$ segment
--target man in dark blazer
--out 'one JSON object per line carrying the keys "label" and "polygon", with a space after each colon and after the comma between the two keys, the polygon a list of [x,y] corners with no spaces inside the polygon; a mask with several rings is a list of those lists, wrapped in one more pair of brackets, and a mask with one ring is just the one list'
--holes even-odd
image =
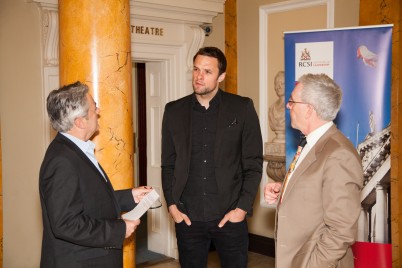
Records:
{"label": "man in dark blazer", "polygon": [[333,122],[340,108],[342,99],[342,92],[338,85],[325,74],[307,74],[300,77],[287,103],[290,114],[292,128],[300,130],[302,134],[306,136],[307,143],[304,147],[293,171],[285,179],[284,186],[279,183],[270,183],[266,185],[264,194],[267,202],[271,204],[277,203],[275,234],[276,244],[276,267],[281,268],[347,268],[354,267],[354,260],[351,247],[357,236],[357,224],[361,209],[360,200],[360,192],[363,180],[363,172],[360,158],[352,143],[336,127]]}
{"label": "man in dark blazer", "polygon": [[252,207],[262,175],[262,140],[259,121],[251,99],[227,93],[219,89],[219,83],[225,79],[226,57],[217,47],[206,47],[200,49],[193,58],[193,70],[192,81],[194,93],[178,100],[168,103],[165,108],[162,127],[162,185],[169,212],[176,224],[176,233],[181,267],[207,267],[207,254],[212,240],[220,257],[222,267],[247,267],[248,235],[246,216],[252,214]]}
{"label": "man in dark blazer", "polygon": [[58,133],[48,148],[40,169],[39,185],[43,222],[43,234],[41,260],[40,267],[45,268],[64,268],[87,267],[121,268],[123,264],[122,257],[122,248],[124,240],[134,232],[140,221],[121,220],[121,212],[133,209],[143,196],[151,190],[147,187],[142,187],[118,191],[114,191],[109,179],[105,172],[96,160],[94,153],[95,144],[89,140],[98,129],[98,118],[99,110],[90,94],[86,85],[77,82],[51,92],[47,99],[47,109],[52,126]]}

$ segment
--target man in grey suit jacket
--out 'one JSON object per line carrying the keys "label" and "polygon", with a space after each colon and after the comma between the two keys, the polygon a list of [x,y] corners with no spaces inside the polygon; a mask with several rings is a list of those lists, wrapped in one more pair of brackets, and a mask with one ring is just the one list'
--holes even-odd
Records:
{"label": "man in grey suit jacket", "polygon": [[226,58],[220,50],[214,47],[206,47],[200,49],[193,59],[193,94],[167,104],[165,108],[162,129],[162,185],[169,212],[176,224],[176,233],[181,267],[207,267],[207,254],[212,240],[220,257],[222,267],[247,267],[248,236],[246,214],[251,215],[252,207],[262,174],[262,140],[259,121],[251,99],[227,93],[219,89],[219,83],[225,79]]}
{"label": "man in grey suit jacket", "polygon": [[357,237],[357,223],[360,212],[360,192],[363,180],[363,174],[361,160],[353,145],[336,127],[333,122],[340,108],[342,99],[342,91],[334,81],[324,74],[306,74],[300,78],[287,103],[287,107],[290,111],[291,126],[306,136],[307,143],[301,153],[295,168],[288,178],[284,188],[280,183],[267,183],[264,193],[266,201],[271,204],[277,203],[275,239],[276,239],[276,268],[293,268],[354,267],[354,260],[351,247]]}
{"label": "man in grey suit jacket", "polygon": [[98,129],[98,119],[99,111],[86,85],[77,82],[51,92],[47,99],[47,108],[52,126],[58,133],[48,148],[40,169],[39,186],[43,223],[43,236],[40,268],[68,268],[91,267],[119,268],[123,267],[122,252],[123,241],[134,232],[140,221],[122,220],[120,216],[122,211],[129,211],[151,190],[148,186],[118,191],[114,191],[107,175],[97,161],[94,154],[95,144],[89,140]]}

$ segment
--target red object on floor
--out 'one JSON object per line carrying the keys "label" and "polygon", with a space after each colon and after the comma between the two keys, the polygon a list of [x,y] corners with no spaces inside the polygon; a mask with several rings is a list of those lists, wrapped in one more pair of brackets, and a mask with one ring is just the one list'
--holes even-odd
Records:
{"label": "red object on floor", "polygon": [[356,243],[352,246],[352,250],[354,255],[354,262],[355,268],[392,268],[392,248],[391,244],[386,244],[363,242],[354,242]]}

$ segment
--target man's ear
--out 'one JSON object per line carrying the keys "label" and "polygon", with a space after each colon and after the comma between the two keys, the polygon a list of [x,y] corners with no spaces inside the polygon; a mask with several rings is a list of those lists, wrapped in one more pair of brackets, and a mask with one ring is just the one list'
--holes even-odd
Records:
{"label": "man's ear", "polygon": [[81,129],[84,129],[86,126],[86,121],[84,117],[78,117],[74,120],[74,124],[77,128]]}
{"label": "man's ear", "polygon": [[220,76],[219,74],[218,81],[219,82],[221,82],[225,79],[226,73],[225,71],[224,74],[223,72]]}
{"label": "man's ear", "polygon": [[306,115],[309,119],[313,114],[313,113],[317,113],[316,112],[314,108],[311,104],[307,104],[308,106],[307,113],[306,111]]}

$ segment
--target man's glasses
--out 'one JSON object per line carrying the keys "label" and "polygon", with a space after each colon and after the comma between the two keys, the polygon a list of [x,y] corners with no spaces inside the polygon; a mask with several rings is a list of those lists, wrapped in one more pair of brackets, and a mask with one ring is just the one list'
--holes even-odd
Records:
{"label": "man's glasses", "polygon": [[290,105],[288,106],[293,106],[293,104],[308,104],[310,103],[302,102],[294,101],[291,99],[290,99],[286,102]]}
{"label": "man's glasses", "polygon": [[159,199],[155,201],[155,203],[148,209],[156,209],[162,207],[162,204],[160,200]]}

